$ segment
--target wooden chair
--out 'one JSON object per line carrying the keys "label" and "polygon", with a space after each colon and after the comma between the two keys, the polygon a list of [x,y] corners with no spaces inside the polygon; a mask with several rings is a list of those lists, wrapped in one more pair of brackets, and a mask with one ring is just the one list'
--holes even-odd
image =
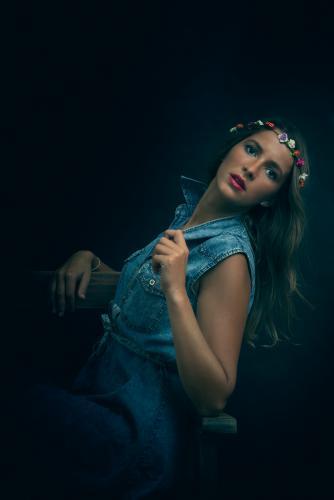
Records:
{"label": "wooden chair", "polygon": [[[237,434],[237,420],[232,416],[224,412],[221,415],[212,417],[203,417],[202,422],[200,436],[200,452],[198,468],[199,480],[199,497],[207,499],[213,498],[217,498],[215,487],[220,474],[218,470],[218,454],[221,448],[221,441]],[[107,304],[114,296],[120,272],[113,271],[111,272],[102,272],[92,273],[85,300],[76,299],[76,308],[80,310],[92,310],[100,313],[106,311]],[[29,290],[29,294],[24,294],[25,298],[24,304],[20,304],[26,308],[36,307],[41,308],[47,307],[49,294],[48,291],[48,285],[54,271],[39,271],[37,272],[29,272],[26,280]]]}

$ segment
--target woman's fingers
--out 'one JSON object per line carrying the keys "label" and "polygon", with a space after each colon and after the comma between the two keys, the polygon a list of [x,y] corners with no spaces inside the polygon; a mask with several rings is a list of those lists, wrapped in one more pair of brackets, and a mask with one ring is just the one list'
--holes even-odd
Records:
{"label": "woman's fingers", "polygon": [[159,243],[163,244],[171,248],[174,248],[176,243],[174,242],[172,238],[170,238],[163,236],[159,241]]}
{"label": "woman's fingers", "polygon": [[153,252],[152,255],[152,268],[155,273],[158,273],[160,270],[161,263],[159,262],[157,257],[160,255],[161,256],[173,255],[175,252],[175,243],[174,243],[167,238],[166,237],[162,237],[155,247]]}
{"label": "woman's fingers", "polygon": [[174,252],[175,254],[175,247],[173,248],[171,248],[163,244],[158,243],[155,248],[154,254],[155,253],[157,253],[167,255],[172,255]]}
{"label": "woman's fingers", "polygon": [[66,271],[62,269],[56,272],[50,286],[50,296],[52,311],[54,313],[58,313],[59,316],[63,316],[66,310],[75,311],[76,289],[78,297],[84,299],[90,278],[90,270],[79,274],[73,271]]}
{"label": "woman's fingers", "polygon": [[74,312],[75,308],[75,290],[76,286],[77,278],[71,271],[67,271],[65,274],[65,291],[66,305],[69,310],[73,312]]}
{"label": "woman's fingers", "polygon": [[63,316],[66,309],[68,310],[75,311],[77,293],[80,298],[85,298],[86,290],[90,279],[92,258],[93,254],[89,251],[79,251],[72,256],[55,272],[49,288],[50,298],[52,310],[53,313],[58,313],[59,316]]}
{"label": "woman's fingers", "polygon": [[188,249],[182,230],[176,230],[168,229],[164,231],[164,232],[167,237],[172,237],[175,243],[185,249]]}
{"label": "woman's fingers", "polygon": [[90,271],[85,271],[87,272],[84,272],[81,278],[80,284],[79,285],[77,294],[79,298],[84,299],[85,299],[86,295],[86,291],[89,283],[91,274]]}
{"label": "woman's fingers", "polygon": [[164,264],[163,261],[164,257],[160,255],[154,255],[152,258],[152,268],[155,273],[158,274],[160,270],[162,265]]}

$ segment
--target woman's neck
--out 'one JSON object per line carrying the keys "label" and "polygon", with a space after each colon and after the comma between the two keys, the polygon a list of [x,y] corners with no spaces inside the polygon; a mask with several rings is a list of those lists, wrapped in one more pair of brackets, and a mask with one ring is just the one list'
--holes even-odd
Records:
{"label": "woman's neck", "polygon": [[182,228],[186,228],[190,227],[221,218],[230,217],[238,215],[242,213],[240,209],[238,210],[234,207],[229,206],[225,204],[221,194],[218,189],[216,183],[216,178],[214,178],[200,199],[187,223]]}

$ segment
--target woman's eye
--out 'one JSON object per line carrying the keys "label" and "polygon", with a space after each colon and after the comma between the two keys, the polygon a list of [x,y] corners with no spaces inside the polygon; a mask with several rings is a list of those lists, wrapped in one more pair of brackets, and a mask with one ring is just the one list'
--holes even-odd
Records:
{"label": "woman's eye", "polygon": [[[258,152],[257,148],[254,146],[250,144],[246,144],[245,147],[246,152],[252,156],[256,156]],[[271,173],[267,175],[269,176],[268,177],[273,180],[276,180],[278,176],[275,170],[269,167],[268,167],[265,169]]]}
{"label": "woman's eye", "polygon": [[247,144],[246,143],[245,148],[246,150],[248,154],[249,154],[253,155],[254,153],[257,154],[257,148],[251,145]]}
{"label": "woman's eye", "polygon": [[272,169],[271,168],[267,168],[268,171],[275,175],[271,177],[270,176],[270,175],[268,176],[274,180],[276,180],[277,176],[276,172]]}

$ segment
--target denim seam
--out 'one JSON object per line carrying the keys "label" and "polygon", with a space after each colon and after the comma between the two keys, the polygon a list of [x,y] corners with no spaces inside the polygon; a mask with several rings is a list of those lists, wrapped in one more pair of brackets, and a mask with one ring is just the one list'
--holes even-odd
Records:
{"label": "denim seam", "polygon": [[119,334],[114,331],[110,331],[110,336],[120,343],[122,345],[142,358],[146,359],[162,367],[167,368],[174,368],[175,372],[175,365],[174,361],[169,362],[161,358],[157,355],[154,356],[138,346],[135,342],[122,335]]}
{"label": "denim seam", "polygon": [[[252,297],[255,293],[256,280],[255,265],[255,259],[254,252],[249,241],[249,244],[247,241],[246,245],[244,242],[244,248],[245,246],[244,252],[247,256],[251,273],[251,287]],[[238,234],[236,237],[242,244],[242,238],[240,238]]]}
{"label": "denim seam", "polygon": [[235,247],[221,254],[213,256],[213,255],[208,253],[209,258],[210,256],[210,261],[200,268],[197,272],[193,277],[190,283],[190,287],[195,296],[196,294],[194,287],[195,283],[202,274],[203,274],[210,269],[215,265],[226,258],[227,257],[233,254],[240,253],[240,252],[244,253],[243,249],[239,247]]}

